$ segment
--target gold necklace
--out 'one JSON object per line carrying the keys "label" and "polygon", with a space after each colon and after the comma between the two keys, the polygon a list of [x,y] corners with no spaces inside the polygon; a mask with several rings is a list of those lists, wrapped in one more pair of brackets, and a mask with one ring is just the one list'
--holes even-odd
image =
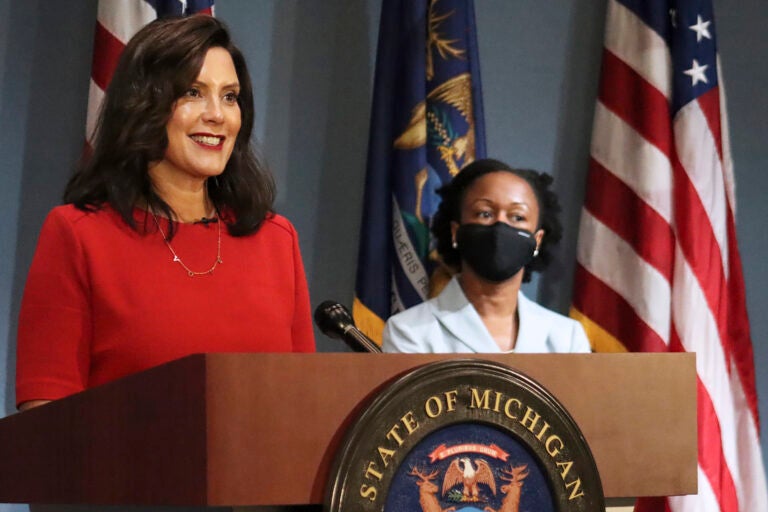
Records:
{"label": "gold necklace", "polygon": [[162,236],[165,243],[173,256],[173,262],[178,262],[187,273],[189,277],[193,277],[211,275],[217,266],[218,265],[223,263],[221,256],[221,221],[217,211],[216,218],[218,231],[217,248],[217,256],[212,266],[206,271],[199,272],[191,270],[179,257],[173,248],[161,227],[154,211],[149,210],[159,231]]}

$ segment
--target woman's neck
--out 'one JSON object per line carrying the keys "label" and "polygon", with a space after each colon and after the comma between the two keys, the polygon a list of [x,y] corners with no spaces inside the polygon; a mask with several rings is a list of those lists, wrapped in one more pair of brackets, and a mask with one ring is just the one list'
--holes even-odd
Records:
{"label": "woman's neck", "polygon": [[501,283],[494,283],[481,279],[466,266],[459,278],[459,282],[466,297],[476,310],[494,340],[502,351],[508,351],[514,348],[519,328],[517,309],[518,305],[518,294],[522,282],[523,270],[511,278]]}
{"label": "woman's neck", "polygon": [[459,277],[459,282],[467,298],[481,315],[485,313],[497,315],[510,315],[515,313],[517,309],[517,296],[522,283],[522,271],[508,280],[498,283],[489,282],[480,278],[466,266]]}
{"label": "woman's neck", "polygon": [[206,217],[212,217],[215,211],[207,192],[205,180],[188,181],[181,183],[159,179],[152,179],[153,185],[156,192],[170,207],[177,221],[184,223],[194,222]]}

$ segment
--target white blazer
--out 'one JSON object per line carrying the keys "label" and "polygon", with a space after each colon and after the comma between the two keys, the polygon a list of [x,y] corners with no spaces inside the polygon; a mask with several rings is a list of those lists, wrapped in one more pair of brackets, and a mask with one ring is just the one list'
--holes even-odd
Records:
{"label": "white blazer", "polygon": [[[383,352],[420,353],[499,353],[500,349],[491,336],[474,307],[465,296],[458,281],[454,276],[439,296],[393,316],[387,321],[383,334]],[[592,350],[580,322],[551,311],[526,298],[520,291],[518,301],[519,328],[514,353],[586,353]]]}

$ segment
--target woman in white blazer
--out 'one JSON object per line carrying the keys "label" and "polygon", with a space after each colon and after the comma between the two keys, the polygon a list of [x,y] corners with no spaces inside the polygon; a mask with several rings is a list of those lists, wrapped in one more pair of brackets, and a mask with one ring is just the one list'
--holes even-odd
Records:
{"label": "woman in white blazer", "polygon": [[561,239],[562,229],[558,216],[560,209],[557,197],[549,187],[553,181],[549,175],[530,170],[514,169],[498,160],[482,159],[467,166],[439,191],[442,201],[434,219],[432,230],[437,242],[437,251],[445,265],[457,272],[437,297],[391,317],[387,322],[383,335],[383,351],[389,352],[430,353],[468,352],[489,353],[499,352],[536,353],[590,352],[590,345],[580,323],[542,307],[526,298],[520,290],[521,283],[530,280],[531,272],[545,269],[551,258],[551,247]]}

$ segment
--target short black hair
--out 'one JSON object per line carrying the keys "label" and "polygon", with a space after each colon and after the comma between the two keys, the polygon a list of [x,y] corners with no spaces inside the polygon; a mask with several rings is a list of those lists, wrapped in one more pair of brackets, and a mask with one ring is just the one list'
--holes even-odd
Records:
{"label": "short black hair", "polygon": [[523,281],[530,281],[532,272],[545,270],[553,258],[553,248],[562,238],[562,225],[559,219],[561,208],[557,195],[550,187],[554,179],[549,174],[529,169],[516,169],[503,162],[493,159],[479,159],[465,166],[449,183],[437,190],[442,200],[433,219],[432,230],[436,240],[436,249],[444,263],[457,270],[461,268],[461,260],[458,250],[452,247],[451,222],[460,222],[461,208],[466,192],[473,183],[482,176],[495,172],[509,172],[525,180],[531,187],[535,194],[539,208],[538,229],[544,229],[544,236],[538,249],[538,255],[526,266]]}

